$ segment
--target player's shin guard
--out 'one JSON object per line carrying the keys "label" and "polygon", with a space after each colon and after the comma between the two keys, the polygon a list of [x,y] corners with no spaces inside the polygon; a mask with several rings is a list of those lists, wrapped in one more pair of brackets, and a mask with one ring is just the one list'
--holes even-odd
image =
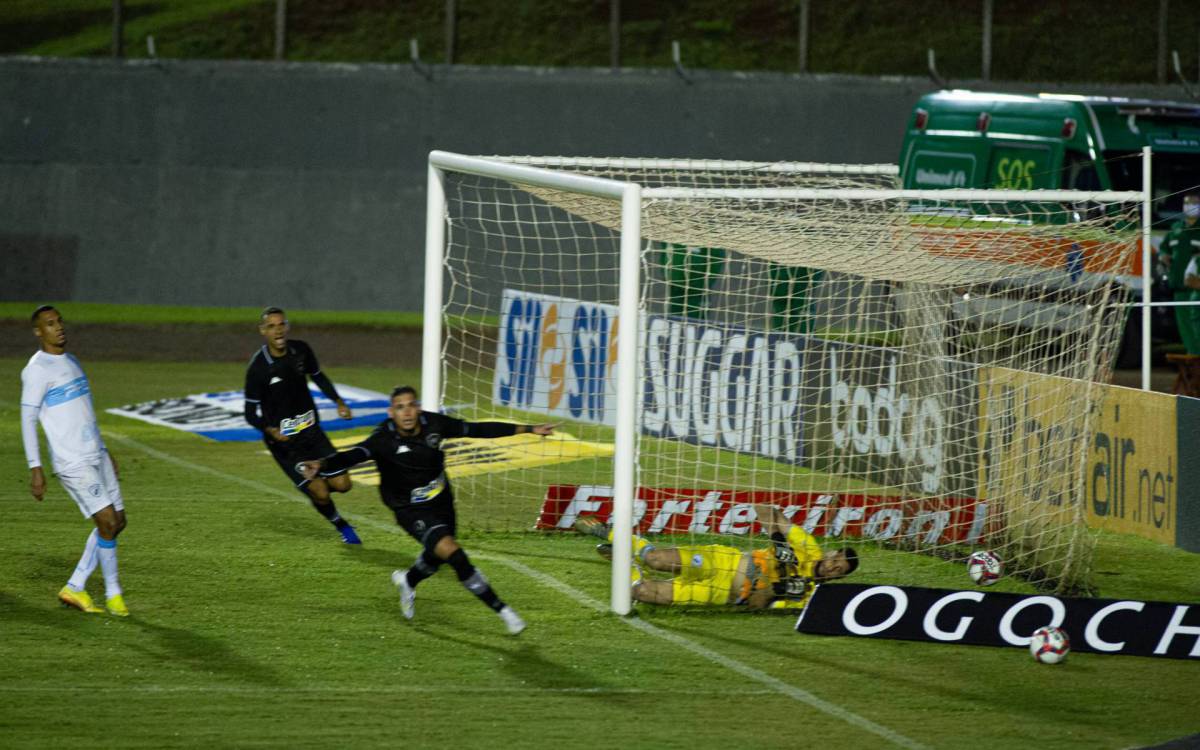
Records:
{"label": "player's shin guard", "polygon": [[97,555],[104,578],[107,597],[120,596],[123,592],[118,579],[117,550],[117,543],[115,539],[109,540],[97,538]]}
{"label": "player's shin guard", "polygon": [[97,549],[98,531],[93,528],[87,539],[84,551],[75,569],[68,582],[69,587],[76,591],[83,591],[90,576],[94,571],[98,563]]}
{"label": "player's shin guard", "polygon": [[426,549],[416,560],[406,573],[407,582],[410,588],[415,588],[417,584],[433,575],[443,562],[430,551]]}
{"label": "player's shin guard", "polygon": [[447,561],[454,569],[459,580],[467,589],[494,611],[499,612],[505,605],[494,592],[485,576],[471,564],[465,552],[460,548],[451,555]]}

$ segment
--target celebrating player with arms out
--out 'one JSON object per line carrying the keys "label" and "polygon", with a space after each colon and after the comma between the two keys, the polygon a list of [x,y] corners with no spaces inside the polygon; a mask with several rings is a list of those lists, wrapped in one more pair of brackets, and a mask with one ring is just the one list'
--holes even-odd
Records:
{"label": "celebrating player with arms out", "polygon": [[[759,522],[772,541],[772,547],[746,551],[731,546],[715,544],[658,548],[636,535],[633,540],[635,559],[651,569],[676,574],[671,580],[643,579],[636,570],[632,597],[637,601],[661,605],[741,605],[751,609],[804,607],[817,583],[850,575],[858,566],[858,555],[851,547],[823,553],[812,536],[800,526],[794,524],[775,506],[757,504],[755,509]],[[611,533],[599,519],[587,515],[576,520],[575,529],[611,540]],[[607,545],[600,545],[600,552],[605,555]]]}
{"label": "celebrating player with arms out", "polygon": [[65,322],[53,306],[41,306],[32,314],[33,330],[41,345],[22,372],[21,421],[23,444],[31,474],[30,492],[40,502],[46,491],[44,471],[40,461],[37,425],[40,421],[50,448],[55,472],[67,493],[74,499],[84,516],[92,519],[96,526],[87,538],[84,551],[73,574],[57,595],[61,602],[87,613],[103,612],[93,602],[84,586],[99,562],[105,582],[107,609],[112,615],[129,616],[118,577],[117,536],[127,526],[116,462],[108,452],[99,432],[88,380],[77,359],[66,352]]}
{"label": "celebrating player with arms out", "polygon": [[464,586],[501,617],[510,633],[518,635],[525,627],[524,621],[498,597],[483,574],[474,567],[456,539],[456,517],[451,486],[445,472],[444,440],[458,438],[496,438],[525,433],[547,436],[555,427],[547,424],[532,426],[498,422],[469,422],[420,409],[415,389],[401,385],[393,390],[387,419],[359,444],[323,460],[305,462],[302,466],[307,477],[335,474],[372,458],[379,469],[381,500],[394,512],[397,523],[423,547],[422,553],[407,571],[394,570],[392,580],[399,590],[402,613],[408,620],[414,616],[415,587],[423,580],[433,575],[443,563],[449,563]]}
{"label": "celebrating player with arms out", "polygon": [[245,379],[245,418],[250,425],[262,431],[264,441],[276,461],[297,487],[308,496],[314,508],[337,528],[346,544],[361,544],[353,527],[340,517],[331,496],[332,492],[347,492],[351,487],[350,477],[343,472],[332,472],[327,476],[310,479],[302,476],[296,468],[299,462],[332,454],[336,450],[320,426],[318,413],[307,383],[309,377],[325,396],[335,401],[339,418],[350,419],[351,411],[338,394],[332,382],[321,371],[313,350],[304,341],[288,339],[289,325],[284,311],[277,307],[268,307],[261,313],[259,331],[266,342],[250,360]]}

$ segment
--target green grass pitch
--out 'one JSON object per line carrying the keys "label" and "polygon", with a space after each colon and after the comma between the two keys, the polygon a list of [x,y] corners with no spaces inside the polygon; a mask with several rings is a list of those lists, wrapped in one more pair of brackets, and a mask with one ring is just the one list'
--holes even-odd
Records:
{"label": "green grass pitch", "polygon": [[[402,620],[387,576],[410,563],[418,549],[393,523],[370,486],[337,499],[365,537],[362,549],[345,548],[255,444],[218,444],[166,429],[102,414],[102,429],[121,466],[130,525],[121,538],[121,574],[133,616],[125,620],[62,609],[54,598],[78,557],[89,526],[54,479],[41,505],[28,495],[17,412],[19,359],[0,360],[10,384],[0,395],[0,454],[6,467],[0,497],[5,510],[0,560],[0,746],[225,747],[762,747],[1128,747],[1165,741],[1200,730],[1200,682],[1195,662],[1075,654],[1062,667],[1040,667],[1022,650],[797,635],[790,616],[641,607],[628,619],[606,613],[608,570],[586,538],[513,531],[467,531],[462,542],[497,589],[531,624],[516,639],[445,570],[420,587],[415,622]],[[1102,536],[1096,565],[1105,596],[1196,602],[1200,557],[1128,537]],[[86,362],[98,408],[240,385],[242,366]],[[380,390],[418,374],[340,366],[337,380]],[[466,501],[460,511],[464,525],[480,529],[484,507]],[[882,577],[882,564],[866,561],[864,575]]]}

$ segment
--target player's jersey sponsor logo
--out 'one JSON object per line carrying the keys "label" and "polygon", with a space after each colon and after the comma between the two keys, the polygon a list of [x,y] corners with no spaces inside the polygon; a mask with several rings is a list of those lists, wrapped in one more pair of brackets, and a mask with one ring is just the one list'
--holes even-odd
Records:
{"label": "player's jersey sponsor logo", "polygon": [[269,385],[272,385],[283,382],[282,379],[277,376],[273,376],[269,382]]}
{"label": "player's jersey sponsor logo", "polygon": [[446,478],[444,472],[432,481],[425,485],[412,490],[410,496],[412,503],[418,503],[427,501],[433,499],[443,491],[446,485]]}
{"label": "player's jersey sponsor logo", "polygon": [[395,453],[400,454],[411,452],[411,448],[409,446],[401,444],[397,449]]}
{"label": "player's jersey sponsor logo", "polygon": [[294,417],[281,420],[279,428],[282,435],[287,436],[295,435],[312,426],[315,424],[315,412],[312,410]]}
{"label": "player's jersey sponsor logo", "polygon": [[44,403],[47,407],[56,406],[90,394],[89,385],[86,376],[81,376],[71,381],[50,389],[46,392]]}

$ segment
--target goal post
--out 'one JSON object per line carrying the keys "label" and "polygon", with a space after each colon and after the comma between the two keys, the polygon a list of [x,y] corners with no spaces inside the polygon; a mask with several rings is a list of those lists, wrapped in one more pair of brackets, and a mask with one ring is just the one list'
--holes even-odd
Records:
{"label": "goal post", "polygon": [[635,485],[636,416],[635,406],[641,235],[641,187],[637,184],[560,172],[541,170],[534,167],[475,158],[435,151],[430,156],[428,223],[440,225],[437,230],[427,228],[426,249],[426,283],[422,388],[434,400],[435,408],[441,409],[441,359],[442,273],[444,261],[444,215],[447,207],[442,181],[443,171],[450,170],[507,180],[549,189],[572,191],[619,202],[620,213],[617,381],[617,402],[613,465],[613,503],[612,522],[614,539],[610,607],[616,614],[626,615],[631,609],[629,578],[631,568],[632,504]]}
{"label": "goal post", "polygon": [[663,535],[661,544],[755,546],[755,505],[776,505],[825,544],[867,546],[876,561],[861,572],[887,581],[945,584],[946,564],[985,544],[1001,553],[1014,573],[1056,591],[1087,590],[1092,556],[1083,505],[1085,442],[1121,330],[1137,238],[1139,192],[901,190],[894,166],[545,157],[473,157],[434,151],[429,160],[422,396],[426,409],[451,409],[471,419],[502,418],[562,422],[562,440],[513,448],[520,469],[476,472],[465,478],[492,528],[567,530],[578,514],[601,513],[612,527],[611,609],[630,612],[631,534]]}

